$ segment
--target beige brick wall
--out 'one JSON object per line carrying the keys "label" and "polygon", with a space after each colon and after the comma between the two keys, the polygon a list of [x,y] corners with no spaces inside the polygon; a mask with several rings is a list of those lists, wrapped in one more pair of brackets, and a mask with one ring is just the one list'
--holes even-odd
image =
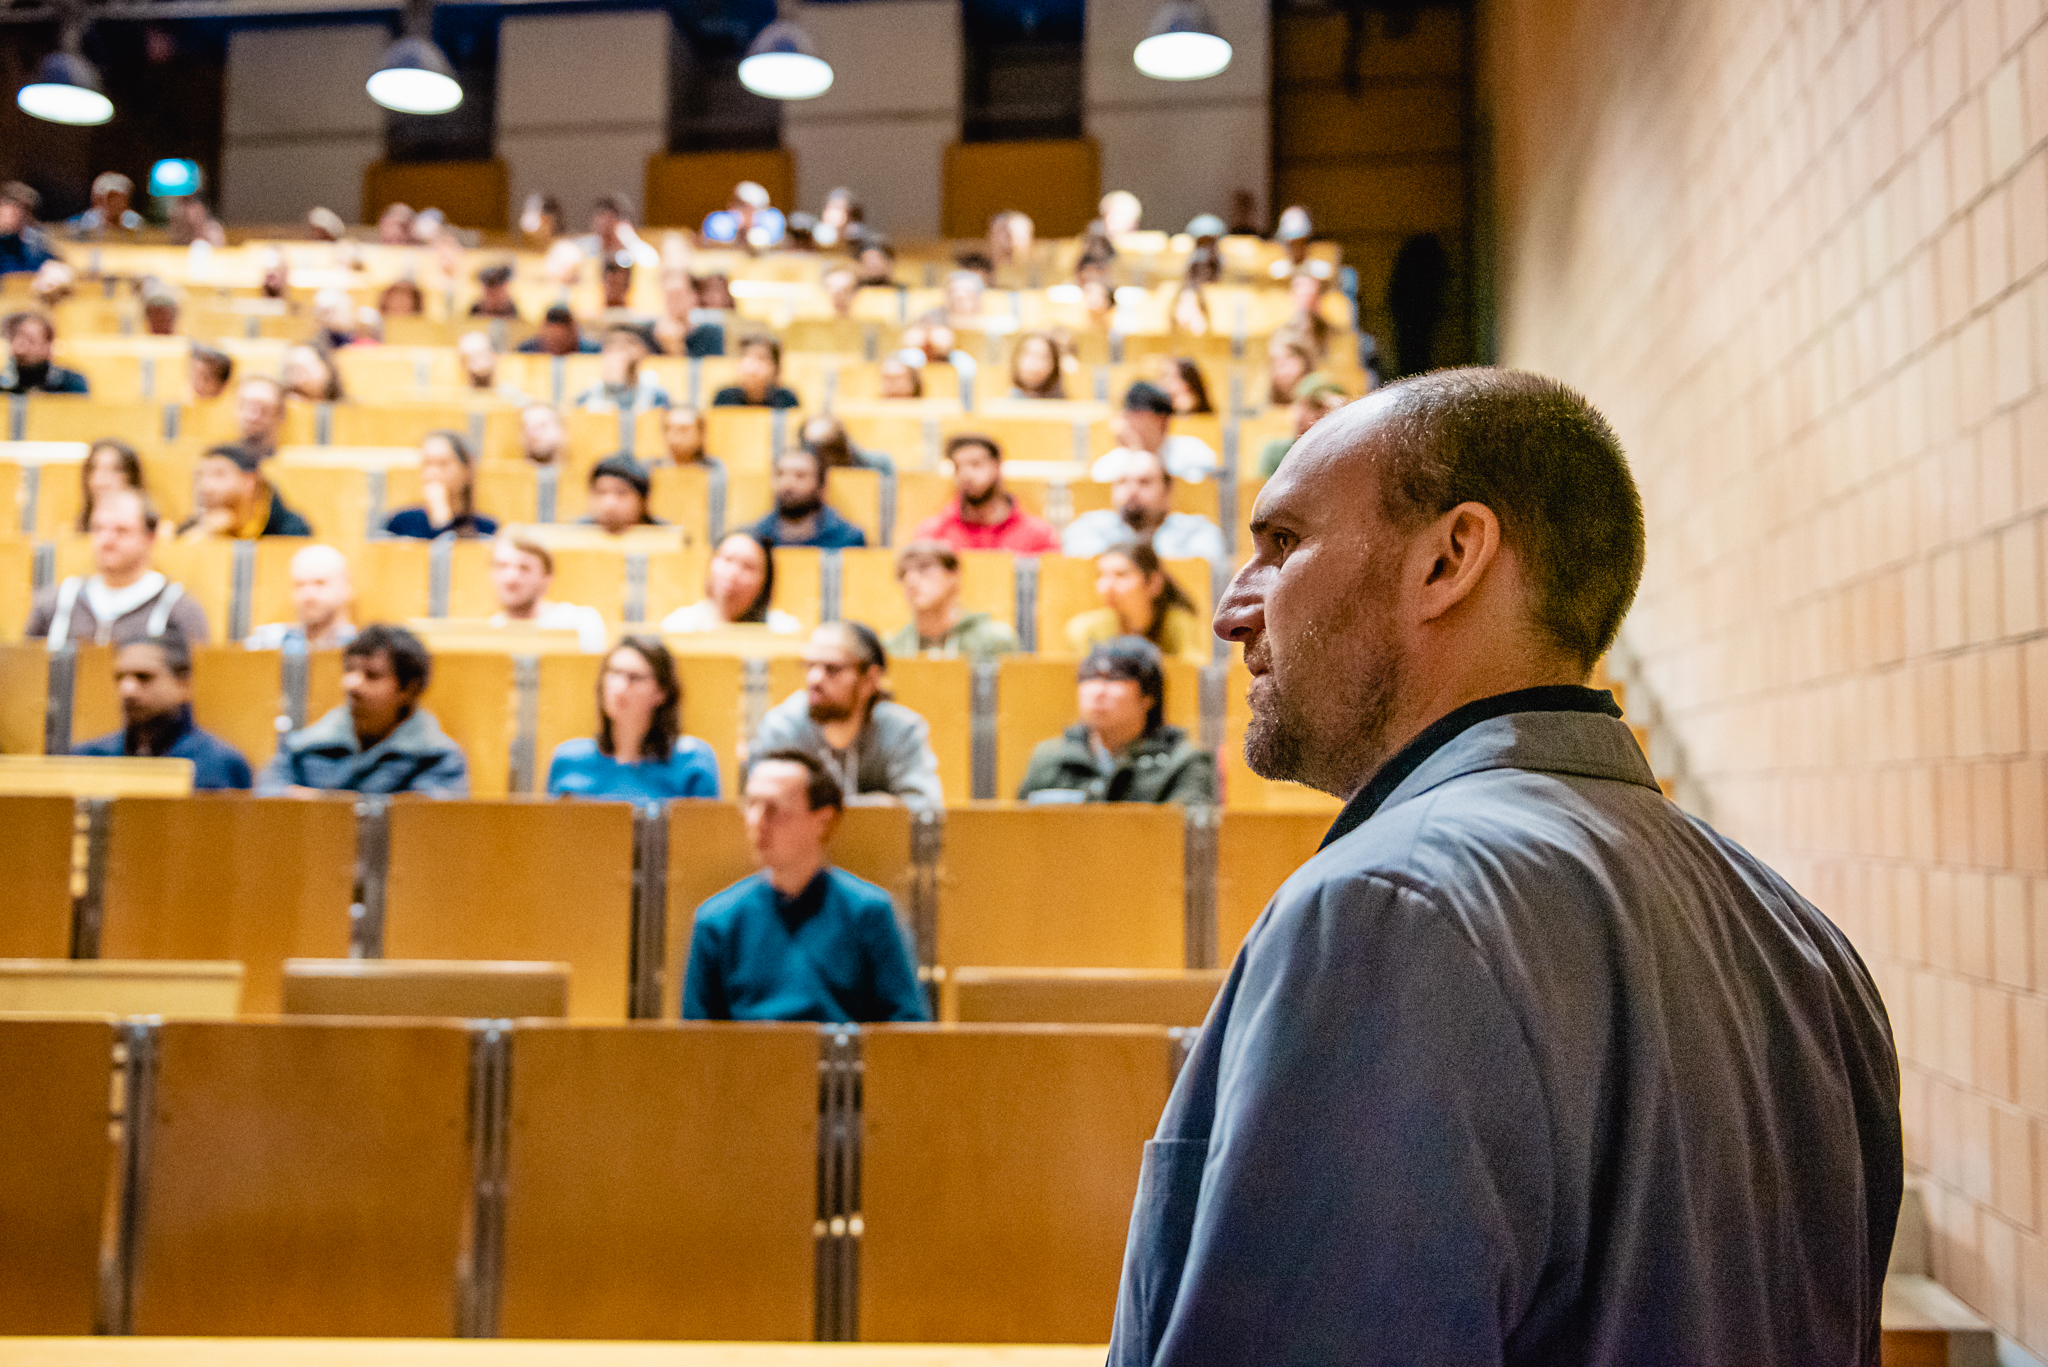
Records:
{"label": "beige brick wall", "polygon": [[1937,1276],[2037,1353],[2048,1352],[2048,607],[2042,569],[2048,505],[2048,6],[2040,0],[1495,0],[1488,11],[1483,75],[1497,144],[1503,360],[1565,377],[1607,410],[1630,450],[1649,510],[1650,556],[1641,595],[1625,630],[1711,797],[1715,822],[1783,870],[1852,935],[1883,987],[1902,1057],[1909,1175],[1927,1190]]}

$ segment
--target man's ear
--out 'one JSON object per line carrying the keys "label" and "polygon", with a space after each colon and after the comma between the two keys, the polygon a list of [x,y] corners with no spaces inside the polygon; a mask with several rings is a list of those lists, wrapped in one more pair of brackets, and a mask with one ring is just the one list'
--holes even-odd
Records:
{"label": "man's ear", "polygon": [[1409,563],[1419,569],[1417,614],[1420,621],[1431,621],[1443,616],[1471,597],[1497,561],[1503,544],[1498,514],[1484,504],[1468,501],[1448,510],[1415,537]]}

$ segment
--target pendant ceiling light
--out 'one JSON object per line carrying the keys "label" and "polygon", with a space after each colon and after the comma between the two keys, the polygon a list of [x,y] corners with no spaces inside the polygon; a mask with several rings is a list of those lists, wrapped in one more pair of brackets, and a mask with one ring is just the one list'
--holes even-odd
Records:
{"label": "pendant ceiling light", "polygon": [[377,70],[367,80],[366,89],[371,98],[382,107],[396,112],[419,115],[440,115],[461,106],[463,92],[444,53],[427,37],[411,35],[399,38],[384,55]]}
{"label": "pendant ceiling light", "polygon": [[760,96],[782,100],[800,100],[818,97],[830,89],[834,78],[833,68],[818,55],[808,33],[795,23],[777,20],[763,29],[750,46],[737,71],[743,87]]}
{"label": "pendant ceiling light", "polygon": [[17,95],[17,105],[22,111],[38,119],[69,125],[89,126],[105,124],[113,117],[114,107],[105,94],[96,68],[77,51],[76,33],[67,33],[65,47],[46,56],[38,65],[30,82],[22,86]]}
{"label": "pendant ceiling light", "polygon": [[1195,0],[1169,0],[1156,15],[1147,37],[1139,42],[1134,50],[1134,63],[1143,74],[1156,79],[1178,81],[1200,80],[1215,76],[1227,68],[1232,58],[1232,46],[1218,34],[1205,8]]}

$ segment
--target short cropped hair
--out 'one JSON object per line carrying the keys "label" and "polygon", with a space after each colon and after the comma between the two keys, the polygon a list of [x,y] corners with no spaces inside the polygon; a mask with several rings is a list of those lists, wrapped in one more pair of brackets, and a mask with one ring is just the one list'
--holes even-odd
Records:
{"label": "short cropped hair", "polygon": [[343,660],[366,658],[382,652],[390,659],[394,675],[401,689],[411,688],[416,685],[423,690],[431,678],[431,658],[426,646],[414,633],[402,627],[383,623],[373,623],[363,628],[343,650]]}
{"label": "short cropped hair", "polygon": [[190,677],[192,660],[189,640],[182,629],[172,624],[167,624],[161,633],[128,641],[123,648],[129,645],[149,646],[160,650],[166,667],[177,677],[182,679]]}
{"label": "short cropped hair", "polygon": [[994,438],[974,432],[959,432],[950,437],[945,444],[944,453],[948,460],[952,459],[957,450],[966,446],[978,446],[987,450],[999,465],[1004,458],[1000,445]]}
{"label": "short cropped hair", "polygon": [[898,579],[910,568],[924,564],[936,564],[948,572],[957,574],[959,570],[959,558],[953,547],[945,542],[933,539],[920,539],[909,542],[898,551],[895,568]]}
{"label": "short cropped hair", "polygon": [[190,351],[191,358],[214,374],[218,383],[225,386],[232,376],[234,367],[233,358],[227,353],[216,348],[194,342]]}
{"label": "short cropped hair", "polygon": [[1645,560],[1645,514],[1622,447],[1607,421],[1583,396],[1557,381],[1525,372],[1476,367],[1423,374],[1388,387],[1383,413],[1395,439],[1386,443],[1378,474],[1382,511],[1397,526],[1409,530],[1465,502],[1481,503],[1499,516],[1504,541],[1515,548],[1531,576],[1535,624],[1555,645],[1589,669],[1609,649],[1638,588]]}
{"label": "short cropped hair", "polygon": [[542,563],[545,573],[552,576],[554,572],[554,564],[551,550],[524,528],[507,528],[498,534],[497,541],[517,552],[537,559]]}
{"label": "short cropped hair", "polygon": [[814,811],[827,808],[843,811],[845,800],[841,784],[819,760],[807,751],[792,747],[772,749],[752,758],[750,767],[771,762],[784,762],[799,765],[807,771],[806,797],[809,810]]}
{"label": "short cropped hair", "polygon": [[765,349],[778,369],[782,362],[782,348],[779,339],[766,333],[751,333],[740,337],[736,349],[736,354],[742,354],[749,349],[758,348]]}

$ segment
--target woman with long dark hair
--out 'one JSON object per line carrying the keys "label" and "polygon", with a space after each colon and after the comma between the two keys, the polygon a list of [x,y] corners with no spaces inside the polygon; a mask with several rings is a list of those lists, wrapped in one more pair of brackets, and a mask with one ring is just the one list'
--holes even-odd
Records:
{"label": "woman with long dark hair", "polygon": [[681,733],[683,690],[672,655],[657,638],[637,635],[623,637],[605,658],[597,686],[598,733],[595,738],[566,741],[554,750],[546,790],[553,795],[659,802],[674,798],[717,798],[720,790],[717,758],[708,743]]}
{"label": "woman with long dark hair", "polygon": [[1097,594],[1105,606],[1072,618],[1067,625],[1068,644],[1073,653],[1086,655],[1094,646],[1124,636],[1141,636],[1166,656],[1178,656],[1200,665],[1209,662],[1213,651],[1212,639],[1191,600],[1167,572],[1160,558],[1150,545],[1131,544],[1112,547],[1097,556]]}
{"label": "woman with long dark hair", "polygon": [[663,632],[678,634],[709,632],[732,627],[759,625],[779,634],[796,634],[803,629],[794,617],[771,606],[774,591],[775,569],[773,548],[748,531],[729,532],[718,544],[708,568],[705,597],[697,603],[673,611],[660,623]]}
{"label": "woman with long dark hair", "polygon": [[137,451],[126,442],[112,438],[102,438],[93,443],[81,468],[81,497],[76,530],[82,534],[89,530],[89,520],[97,498],[127,488],[147,497],[144,473]]}
{"label": "woman with long dark hair", "polygon": [[494,536],[498,529],[496,520],[478,513],[474,507],[474,458],[464,437],[451,431],[439,430],[428,433],[421,441],[420,458],[423,504],[391,513],[383,529],[392,536],[432,539],[448,534],[466,537]]}
{"label": "woman with long dark hair", "polygon": [[1046,332],[1026,332],[1017,342],[1012,359],[1012,398],[1027,399],[1065,399],[1066,395],[1062,374],[1060,349],[1054,338]]}

